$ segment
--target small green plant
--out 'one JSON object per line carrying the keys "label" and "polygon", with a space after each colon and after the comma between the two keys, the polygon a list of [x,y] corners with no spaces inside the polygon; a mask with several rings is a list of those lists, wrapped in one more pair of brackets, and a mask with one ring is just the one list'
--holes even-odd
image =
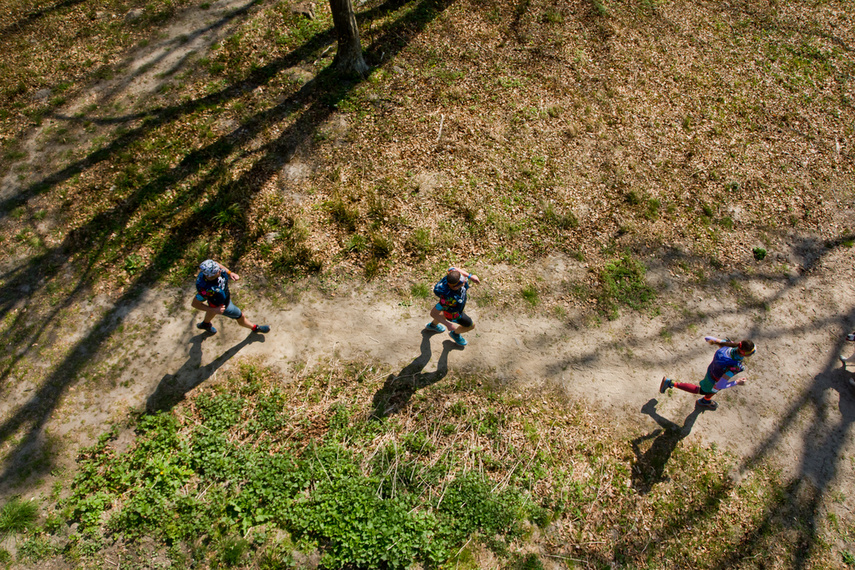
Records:
{"label": "small green plant", "polygon": [[220,559],[226,567],[233,567],[238,565],[241,561],[249,548],[249,542],[243,538],[231,536],[225,538],[221,541],[219,546],[220,554]]}
{"label": "small green plant", "polygon": [[570,211],[562,213],[558,213],[552,203],[548,203],[543,210],[543,218],[545,222],[560,229],[572,229],[578,227],[578,218]]}
{"label": "small green plant", "polygon": [[38,517],[39,507],[34,501],[24,501],[17,497],[15,497],[5,504],[0,511],[0,534],[6,535],[10,533],[23,532],[27,531],[33,528]]}
{"label": "small green plant", "polygon": [[510,567],[513,570],[543,570],[544,566],[536,554],[531,553],[527,555],[518,555]]}
{"label": "small green plant", "polygon": [[534,284],[530,284],[523,288],[521,292],[523,298],[533,307],[539,304],[540,300],[538,290]]}
{"label": "small green plant", "polygon": [[421,283],[416,283],[411,286],[411,293],[413,297],[423,299],[427,299],[431,292],[430,288],[427,284],[419,282]]}
{"label": "small green plant", "polygon": [[144,260],[140,255],[136,254],[130,254],[124,261],[123,268],[129,275],[133,276],[141,269],[145,266]]}
{"label": "small green plant", "polygon": [[377,221],[381,221],[388,216],[390,207],[389,202],[385,200],[375,192],[371,192],[368,198],[368,209],[367,214],[370,219]]}
{"label": "small green plant", "polygon": [[53,555],[57,553],[58,549],[50,540],[47,536],[40,535],[31,537],[21,544],[18,551],[20,557],[26,560],[37,562]]}
{"label": "small green plant", "polygon": [[843,562],[849,566],[855,567],[855,555],[848,551],[844,550],[845,551],[841,551]]}
{"label": "small green plant", "polygon": [[[17,150],[8,150],[3,155],[6,160],[13,161],[19,160],[24,158],[28,155],[25,152]],[[2,116],[0,116],[0,119],[2,119]]]}
{"label": "small green plant", "polygon": [[372,257],[366,261],[364,269],[364,273],[366,278],[370,280],[376,277],[379,273],[382,268],[383,264],[381,260],[375,257]]}
{"label": "small green plant", "polygon": [[278,272],[283,274],[290,275],[309,274],[318,273],[322,267],[322,263],[315,258],[313,253],[309,248],[301,244],[292,248],[287,247],[278,255],[274,257],[272,264],[273,269]]}
{"label": "small green plant", "polygon": [[641,263],[635,260],[627,253],[620,258],[609,262],[600,272],[600,280],[601,290],[597,298],[599,310],[611,319],[618,317],[618,305],[622,304],[636,310],[641,310],[648,307],[655,297],[655,291],[645,281],[646,269]]}
{"label": "small green plant", "polygon": [[243,212],[238,204],[230,204],[230,205],[219,210],[213,216],[213,220],[216,225],[221,228],[234,227],[242,227],[244,219]]}
{"label": "small green plant", "polygon": [[375,257],[379,259],[385,259],[391,256],[391,255],[394,250],[394,243],[390,238],[383,234],[379,233],[376,233],[371,236],[371,242],[372,252]]}
{"label": "small green plant", "polygon": [[367,246],[367,241],[364,235],[358,234],[351,234],[344,244],[343,248],[345,252],[351,252],[360,253],[366,250]]}
{"label": "small green plant", "polygon": [[419,261],[424,261],[431,250],[433,246],[430,229],[425,228],[416,228],[406,241],[406,246],[408,250],[412,252]]}
{"label": "small green plant", "polygon": [[346,230],[352,232],[356,230],[359,217],[359,213],[357,209],[349,205],[342,198],[337,198],[324,204],[330,213],[332,220]]}
{"label": "small green plant", "polygon": [[760,247],[754,247],[752,251],[753,253],[754,259],[758,261],[762,261],[766,256],[767,252],[764,248]]}
{"label": "small green plant", "polygon": [[541,20],[545,23],[555,24],[559,24],[564,22],[564,17],[561,12],[555,9],[547,9],[544,13]]}
{"label": "small green plant", "polygon": [[661,205],[661,200],[654,198],[649,198],[647,201],[646,208],[644,213],[644,217],[649,220],[652,221],[658,218],[659,212]]}

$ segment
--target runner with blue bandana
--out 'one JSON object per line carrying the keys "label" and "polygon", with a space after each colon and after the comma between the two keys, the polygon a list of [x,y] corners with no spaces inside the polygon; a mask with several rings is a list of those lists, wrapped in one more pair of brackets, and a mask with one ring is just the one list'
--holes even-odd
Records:
{"label": "runner with blue bandana", "polygon": [[192,308],[206,312],[203,322],[196,324],[197,328],[201,329],[213,334],[217,332],[211,322],[216,315],[223,315],[236,321],[241,326],[258,333],[269,333],[270,327],[266,325],[257,325],[250,322],[240,309],[231,302],[230,294],[228,285],[230,280],[239,280],[239,276],[213,260],[207,259],[199,265],[200,272],[196,280],[196,286],[197,292],[191,304]]}

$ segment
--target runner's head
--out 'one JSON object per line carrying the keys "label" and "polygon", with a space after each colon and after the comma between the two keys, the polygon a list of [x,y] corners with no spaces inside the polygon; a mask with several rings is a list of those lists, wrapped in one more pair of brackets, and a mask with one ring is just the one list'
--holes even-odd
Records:
{"label": "runner's head", "polygon": [[210,259],[204,261],[200,264],[199,268],[206,279],[212,280],[219,276],[221,272],[221,268],[218,263]]}
{"label": "runner's head", "polygon": [[447,280],[448,285],[452,288],[456,288],[460,285],[461,281],[461,276],[460,272],[456,270],[453,270],[448,273]]}
{"label": "runner's head", "polygon": [[739,355],[743,357],[747,357],[751,356],[755,353],[756,349],[754,343],[750,340],[740,340],[738,347],[738,351]]}

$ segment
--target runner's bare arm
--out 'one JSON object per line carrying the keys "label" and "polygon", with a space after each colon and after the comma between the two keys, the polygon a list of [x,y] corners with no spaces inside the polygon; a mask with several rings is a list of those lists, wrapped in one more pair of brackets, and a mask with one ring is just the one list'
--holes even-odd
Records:
{"label": "runner's bare arm", "polygon": [[214,307],[208,305],[198,299],[194,298],[191,304],[191,306],[195,309],[209,313],[219,314],[223,314],[226,308],[225,305]]}
{"label": "runner's bare arm", "polygon": [[232,280],[236,281],[240,279],[240,276],[237,274],[232,272],[227,268],[223,265],[218,263],[222,271],[226,273]]}
{"label": "runner's bare arm", "polygon": [[476,284],[480,284],[480,279],[476,276],[460,268],[454,267],[450,267],[448,270],[449,273],[455,270],[459,272],[462,277],[472,280]]}

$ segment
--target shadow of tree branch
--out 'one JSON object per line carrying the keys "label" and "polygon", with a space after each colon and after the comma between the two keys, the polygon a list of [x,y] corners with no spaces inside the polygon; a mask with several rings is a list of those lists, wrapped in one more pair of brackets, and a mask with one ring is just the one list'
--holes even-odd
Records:
{"label": "shadow of tree branch", "polygon": [[[71,263],[66,252],[84,250],[86,264],[69,296],[32,324],[21,313],[13,318],[11,325],[20,327],[11,344],[14,354],[0,374],[0,382],[7,381],[16,364],[41,340],[60,331],[51,328],[56,316],[98,280],[94,268],[109,235],[126,230],[142,203],[169,190],[174,192],[171,198],[174,204],[186,205],[189,201],[205,199],[208,206],[198,208],[179,223],[170,225],[166,236],[120,297],[48,373],[31,398],[16,408],[0,425],[0,441],[7,441],[18,433],[20,439],[4,459],[0,487],[16,483],[16,474],[38,444],[43,429],[67,389],[76,383],[80,372],[102,344],[115,333],[125,314],[139,303],[141,294],[157,274],[171,267],[209,223],[212,204],[216,207],[246,200],[260,190],[280,165],[311,137],[315,129],[334,111],[336,106],[359,82],[343,83],[329,68],[324,70],[279,104],[256,114],[238,129],[202,148],[190,152],[174,167],[137,188],[130,197],[94,217],[80,228],[66,236],[62,243],[16,267],[10,272],[0,297],[0,319],[29,300],[41,298],[52,279],[61,278]],[[158,111],[138,128],[123,134],[106,147],[48,177],[14,197],[0,202],[0,211],[6,211],[114,154],[166,122],[175,121],[207,104],[224,101],[252,87],[262,84],[281,69],[298,64],[331,40],[331,30],[316,36],[284,58],[254,71],[247,79],[212,95]],[[205,179],[184,188],[178,186],[194,174],[217,165],[237,146],[274,123],[302,108],[299,117],[277,137],[253,152],[260,158],[236,179],[221,185],[212,195]],[[385,41],[394,42],[384,48],[387,53],[395,54],[428,24],[420,7],[429,7],[434,18],[451,3],[438,0],[422,0],[375,42],[375,50]],[[241,231],[228,264],[233,267],[255,235]],[[398,4],[393,2],[382,5],[370,12],[379,16]],[[120,251],[128,252],[139,244],[131,240]]]}

